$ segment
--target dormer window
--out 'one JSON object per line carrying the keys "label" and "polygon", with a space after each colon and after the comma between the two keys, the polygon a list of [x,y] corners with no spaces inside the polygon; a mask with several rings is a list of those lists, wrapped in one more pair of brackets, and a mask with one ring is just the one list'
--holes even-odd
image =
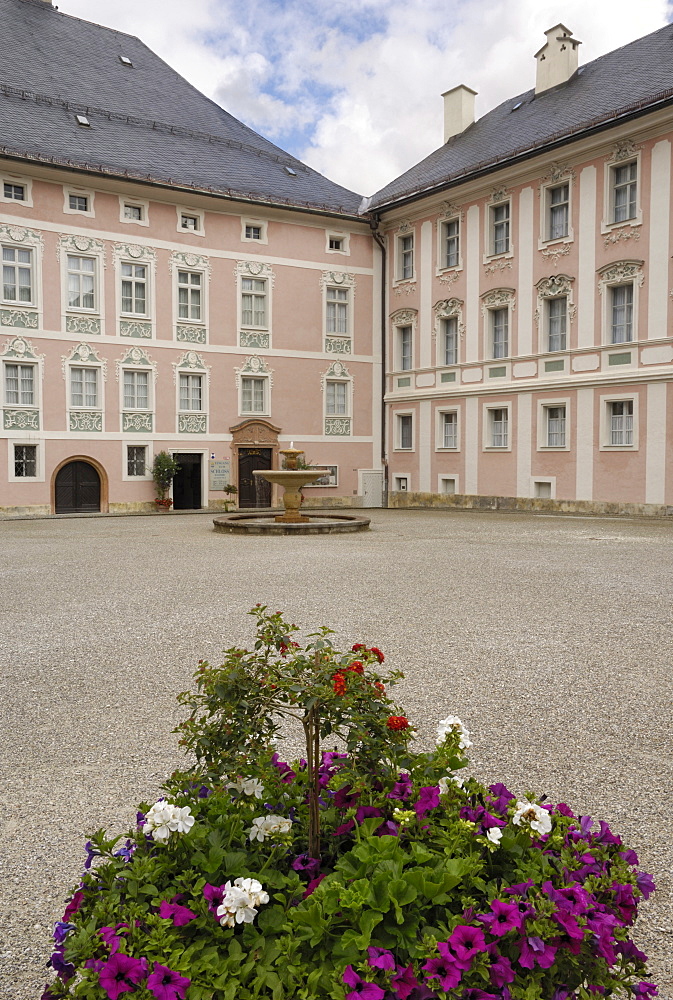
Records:
{"label": "dormer window", "polygon": [[69,206],[72,211],[81,212],[88,212],[89,208],[89,200],[87,196],[70,194],[69,197]]}
{"label": "dormer window", "polygon": [[124,204],[124,218],[131,221],[142,221],[143,215],[142,206],[130,204]]}

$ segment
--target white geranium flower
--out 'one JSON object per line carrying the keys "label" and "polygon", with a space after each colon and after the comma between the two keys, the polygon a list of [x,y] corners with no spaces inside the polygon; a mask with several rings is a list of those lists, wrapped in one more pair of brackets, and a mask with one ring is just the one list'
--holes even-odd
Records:
{"label": "white geranium flower", "polygon": [[517,808],[512,820],[515,825],[529,825],[531,829],[541,835],[549,834],[552,829],[552,820],[548,811],[536,804],[526,799],[517,801]]}
{"label": "white geranium flower", "polygon": [[293,821],[277,815],[271,814],[263,817],[257,817],[253,819],[251,828],[247,831],[250,841],[257,840],[261,842],[274,835],[283,835],[289,833]]}
{"label": "white geranium flower", "polygon": [[460,734],[459,749],[468,749],[473,745],[469,738],[469,732],[458,717],[454,716],[450,716],[438,723],[437,736],[437,744],[441,744],[450,733],[457,732]]}
{"label": "white geranium flower", "polygon": [[224,885],[225,890],[222,903],[216,910],[222,926],[234,927],[236,923],[252,923],[258,911],[257,907],[269,901],[269,896],[256,879],[248,878],[237,878],[234,883],[228,882]]}
{"label": "white geranium flower", "polygon": [[194,818],[191,814],[190,807],[180,807],[161,799],[151,807],[146,816],[146,821],[143,827],[143,833],[152,837],[155,841],[164,843],[168,841],[172,832],[188,833],[194,823]]}
{"label": "white geranium flower", "polygon": [[196,821],[192,815],[189,805],[181,808],[174,807],[174,813],[172,821],[171,821],[176,832],[183,834],[187,834]]}
{"label": "white geranium flower", "polygon": [[502,837],[502,830],[497,827],[493,827],[488,830],[486,834],[486,838],[494,845],[498,845]]}
{"label": "white geranium flower", "polygon": [[440,790],[440,794],[444,795],[448,793],[450,784],[455,784],[458,788],[463,789],[466,780],[462,777],[454,775],[449,775],[439,779],[438,785]]}
{"label": "white geranium flower", "polygon": [[[264,787],[259,779],[253,778],[245,778],[238,776],[234,782],[227,781],[226,787],[232,789],[249,796],[253,796],[261,800],[264,791]],[[226,779],[226,775],[223,777]]]}

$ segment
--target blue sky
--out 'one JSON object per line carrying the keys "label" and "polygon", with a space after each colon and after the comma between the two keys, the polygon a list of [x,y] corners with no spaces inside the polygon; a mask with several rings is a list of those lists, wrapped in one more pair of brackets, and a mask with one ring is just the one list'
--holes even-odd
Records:
{"label": "blue sky", "polygon": [[61,11],[137,35],[201,90],[247,124],[342,185],[368,196],[442,143],[442,92],[462,82],[477,90],[478,117],[503,100],[534,86],[534,53],[544,42],[544,31],[562,20],[582,42],[579,61],[585,62],[664,25],[671,17],[667,0],[591,0],[461,0],[453,3],[439,0],[273,0],[117,0],[57,0]]}

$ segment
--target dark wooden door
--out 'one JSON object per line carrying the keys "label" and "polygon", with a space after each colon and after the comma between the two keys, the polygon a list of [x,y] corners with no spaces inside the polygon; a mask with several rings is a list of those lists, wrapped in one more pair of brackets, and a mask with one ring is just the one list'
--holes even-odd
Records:
{"label": "dark wooden door", "polygon": [[55,513],[69,513],[100,512],[100,478],[96,469],[89,463],[82,461],[73,461],[61,468],[57,474],[55,486]]}
{"label": "dark wooden door", "polygon": [[202,456],[188,453],[184,454],[178,453],[173,456],[180,466],[180,470],[173,480],[173,493],[174,509],[192,510],[202,508]]}
{"label": "dark wooden door", "polygon": [[271,469],[272,461],[272,448],[244,448],[239,448],[238,465],[238,505],[243,508],[250,507],[264,508],[271,506],[271,484],[267,481],[252,474],[254,470],[260,469],[265,470]]}

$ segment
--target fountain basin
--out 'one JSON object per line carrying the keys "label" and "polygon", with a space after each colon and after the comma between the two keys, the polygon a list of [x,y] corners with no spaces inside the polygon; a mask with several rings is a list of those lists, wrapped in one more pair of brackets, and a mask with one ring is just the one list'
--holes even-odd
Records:
{"label": "fountain basin", "polygon": [[331,510],[313,509],[309,512],[302,512],[303,520],[299,522],[285,521],[277,519],[277,510],[257,509],[249,512],[239,512],[222,515],[213,519],[214,531],[232,534],[261,535],[310,535],[340,533],[350,533],[369,529],[370,518],[357,515],[336,513]]}

